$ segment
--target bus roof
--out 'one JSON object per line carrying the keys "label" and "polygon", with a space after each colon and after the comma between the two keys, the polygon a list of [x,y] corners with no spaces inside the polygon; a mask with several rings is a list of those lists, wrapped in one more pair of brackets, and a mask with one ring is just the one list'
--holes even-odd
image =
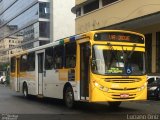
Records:
{"label": "bus roof", "polygon": [[90,37],[92,32],[93,35],[94,33],[107,32],[120,32],[133,34],[138,35],[144,37],[144,35],[136,32],[124,30],[94,30],[92,31],[91,31],[84,33],[76,35],[75,35],[68,37],[58,40],[54,41],[51,43],[50,43],[40,46],[30,49],[19,52],[12,55],[10,57],[16,56],[20,56],[20,55],[29,53],[30,52],[41,50],[47,47],[50,47],[66,43],[66,42],[73,41],[77,40],[81,38]]}

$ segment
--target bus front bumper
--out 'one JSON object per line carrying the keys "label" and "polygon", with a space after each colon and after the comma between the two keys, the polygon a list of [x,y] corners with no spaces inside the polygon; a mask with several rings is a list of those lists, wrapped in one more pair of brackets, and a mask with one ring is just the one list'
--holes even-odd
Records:
{"label": "bus front bumper", "polygon": [[99,89],[95,87],[90,93],[91,93],[90,98],[90,102],[100,102],[115,101],[133,101],[146,100],[147,98],[147,87],[146,87],[142,90],[141,91],[133,90],[129,91],[131,90],[115,91],[106,92],[102,91]]}

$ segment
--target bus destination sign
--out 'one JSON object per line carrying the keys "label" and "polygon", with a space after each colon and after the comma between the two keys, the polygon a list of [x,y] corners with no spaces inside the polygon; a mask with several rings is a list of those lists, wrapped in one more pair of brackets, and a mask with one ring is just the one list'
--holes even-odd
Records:
{"label": "bus destination sign", "polygon": [[118,35],[110,34],[112,35],[108,35],[108,38],[111,40],[125,40],[123,41],[127,40],[125,41],[130,41],[130,36]]}
{"label": "bus destination sign", "polygon": [[105,41],[120,42],[126,42],[139,43],[144,44],[144,38],[141,36],[134,34],[127,33],[117,32],[104,32],[100,33],[95,33],[94,38],[95,41]]}

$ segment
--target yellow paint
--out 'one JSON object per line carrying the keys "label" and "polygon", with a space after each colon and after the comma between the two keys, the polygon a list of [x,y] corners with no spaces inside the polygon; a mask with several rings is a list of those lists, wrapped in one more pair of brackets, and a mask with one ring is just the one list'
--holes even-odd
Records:
{"label": "yellow paint", "polygon": [[20,72],[20,78],[24,78],[28,80],[36,80],[36,78],[35,74],[26,72]]}
{"label": "yellow paint", "polygon": [[79,4],[80,4],[87,1],[88,0],[75,0],[76,5]]}
{"label": "yellow paint", "polygon": [[59,80],[67,81],[68,79],[68,69],[61,69],[57,70],[59,71]]}
{"label": "yellow paint", "polygon": [[[81,63],[80,58],[80,44],[87,42],[91,41],[90,40],[90,38],[89,40],[90,34],[86,33],[87,34],[83,34],[81,35],[85,37],[84,39],[82,36],[82,39],[77,40],[77,49],[76,62],[76,69],[75,67],[76,72],[75,76],[75,80],[78,81],[80,80],[80,61]],[[87,37],[88,35],[89,37]]]}
{"label": "yellow paint", "polygon": [[[120,100],[121,101],[138,100],[142,100],[146,99],[147,94],[146,90],[148,89],[146,87],[141,91],[136,90],[138,89],[126,91],[124,90],[111,90],[111,88],[132,88],[141,87],[147,82],[145,74],[144,76],[107,76],[97,75],[90,72],[89,93],[89,100],[90,102],[107,101],[116,101]],[[79,36],[83,36],[76,40],[77,46],[76,62],[76,66],[77,67],[68,69],[69,68],[58,69],[59,76],[59,80],[66,81],[68,81],[68,72],[72,69],[76,70],[75,71],[75,81],[79,81],[81,72],[80,69],[80,44],[87,42],[90,42],[91,46],[91,49],[95,44],[102,45],[97,48],[100,49],[105,49],[109,50],[111,48],[106,44],[109,42],[105,41],[95,41],[94,42],[93,37],[96,32],[124,32],[139,35],[143,37],[145,37],[141,34],[139,34],[134,32],[115,30],[110,31],[108,30],[100,30],[98,31],[94,31],[85,33]],[[123,43],[125,42],[110,42],[115,50],[122,50],[122,45],[124,46],[123,49],[126,50],[132,51],[133,49],[133,45],[137,44],[134,50],[137,51],[145,52],[145,44],[127,43],[129,42]],[[30,74],[26,72],[18,72],[18,68],[16,67],[16,71],[15,73],[11,73],[11,77],[15,77],[19,76],[23,78],[31,79],[35,80],[35,76]],[[128,80],[140,80],[140,81],[133,83],[120,83],[106,82],[105,79],[112,79],[110,80],[117,79],[123,79],[124,77]],[[125,94],[135,94],[135,97],[132,99],[128,99],[124,100],[120,99],[113,99],[113,96],[111,95],[118,95],[114,97],[116,97],[121,96],[119,95],[124,93]],[[105,88],[109,88],[109,91],[105,92],[104,91],[100,89],[100,87],[95,86],[95,82],[99,85],[103,86]],[[64,43],[68,43],[69,42],[69,38],[65,38],[67,39],[64,39]],[[16,60],[16,66],[18,65],[18,62]],[[92,52],[91,50],[91,54],[92,56]]]}
{"label": "yellow paint", "polygon": [[80,45],[78,43],[77,48],[77,53],[76,58],[77,56],[76,62],[76,66],[75,70],[76,70],[75,78],[78,82],[80,79]]}
{"label": "yellow paint", "polygon": [[[108,46],[105,46],[101,45],[96,48],[98,49],[104,49],[108,50],[112,49]],[[140,47],[135,47],[135,51],[143,51],[144,53],[145,49],[141,47]],[[122,46],[113,46],[113,49],[116,50],[122,50]],[[125,47],[127,46],[123,47],[123,50],[132,51],[133,47]]]}
{"label": "yellow paint", "polygon": [[16,73],[12,73],[11,72],[10,77],[15,78],[19,77],[20,78],[24,78],[28,80],[36,80],[36,78],[35,73],[33,76],[33,73],[23,72],[21,72],[17,75]]}
{"label": "yellow paint", "polygon": [[[145,87],[142,91],[138,91],[138,89],[132,90],[113,90],[109,88],[111,88],[123,89],[124,88],[135,88],[143,86],[146,82],[146,76],[129,76],[128,80],[134,79],[138,79],[142,81],[138,82],[132,83],[120,83],[106,82],[105,80],[106,78],[110,78],[111,80],[117,78],[115,79],[124,78],[121,76],[103,76],[99,75],[91,74],[90,87],[90,97],[89,101],[92,102],[97,102],[114,101],[123,101],[140,100],[145,100],[147,97],[147,86],[145,86]],[[135,94],[133,99],[120,99],[120,94],[127,94],[131,95]],[[96,82],[101,85],[108,88],[110,89],[108,91],[108,92],[100,90],[99,88],[95,86],[94,82]],[[111,96],[113,95],[118,95],[116,96]],[[114,99],[114,98],[118,98],[119,99]]]}

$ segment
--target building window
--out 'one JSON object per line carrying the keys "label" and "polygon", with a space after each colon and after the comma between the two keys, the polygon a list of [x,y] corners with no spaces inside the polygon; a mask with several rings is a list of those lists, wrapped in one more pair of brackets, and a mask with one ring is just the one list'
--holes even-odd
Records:
{"label": "building window", "polygon": [[49,41],[40,41],[39,44],[39,46],[41,46],[49,43]]}
{"label": "building window", "polygon": [[84,9],[84,14],[85,14],[94,10],[98,9],[99,7],[99,0],[97,0],[88,4],[83,7]]}
{"label": "building window", "polygon": [[44,3],[39,3],[39,17],[42,18],[49,18],[50,15],[48,14],[50,13],[49,10],[49,3],[42,2]]}
{"label": "building window", "polygon": [[145,45],[146,51],[146,71],[147,73],[151,73],[152,65],[152,34],[150,33],[151,34],[146,34],[145,37],[146,38],[145,41],[146,47]]}
{"label": "building window", "polygon": [[160,57],[160,32],[157,32],[156,35],[156,72],[159,73],[160,73],[160,61],[159,63]]}
{"label": "building window", "polygon": [[76,11],[76,17],[81,16],[81,8],[78,8]]}
{"label": "building window", "polygon": [[117,1],[119,0],[102,0],[102,5],[105,6]]}
{"label": "building window", "polygon": [[48,38],[50,33],[49,26],[49,22],[39,22],[39,25],[40,37],[44,37]]}

